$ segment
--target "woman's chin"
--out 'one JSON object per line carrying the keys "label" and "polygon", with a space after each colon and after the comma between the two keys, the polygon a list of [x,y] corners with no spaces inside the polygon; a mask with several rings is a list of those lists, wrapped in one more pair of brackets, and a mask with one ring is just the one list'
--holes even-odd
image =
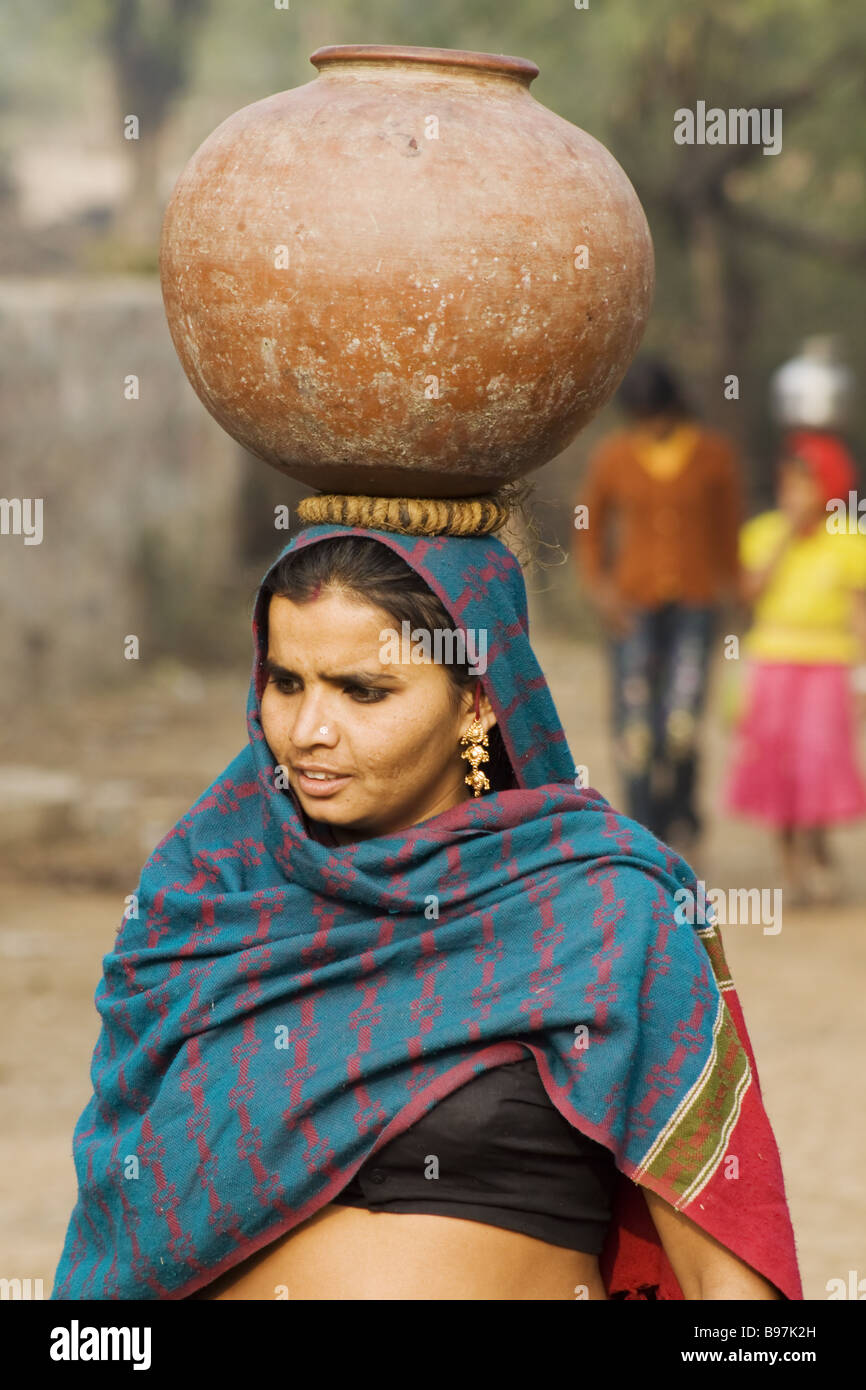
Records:
{"label": "woman's chin", "polygon": [[[301,793],[299,798],[305,812],[310,819],[321,823],[336,831],[369,836],[381,833],[377,828],[375,814],[372,809],[366,812],[363,808],[340,803],[338,792],[327,799],[308,796]],[[377,808],[381,820],[381,805]]]}
{"label": "woman's chin", "polygon": [[391,816],[383,818],[381,805],[365,814],[349,808],[342,810],[332,803],[327,807],[314,803],[310,806],[303,806],[309,818],[323,824],[341,843],[345,843],[376,838],[407,829],[416,822],[405,818]]}

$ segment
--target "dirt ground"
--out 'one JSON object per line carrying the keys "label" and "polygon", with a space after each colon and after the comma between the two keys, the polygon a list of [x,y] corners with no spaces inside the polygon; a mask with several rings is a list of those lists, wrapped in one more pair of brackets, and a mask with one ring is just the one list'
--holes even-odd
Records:
{"label": "dirt ground", "polygon": [[[0,822],[0,1108],[0,1276],[42,1279],[47,1298],[76,1192],[70,1144],[75,1121],[89,1096],[89,1064],[98,1029],[93,994],[123,910],[125,894],[134,891],[141,863],[156,842],[245,742],[246,671],[206,678],[178,667],[165,666],[154,672],[136,671],[134,689],[24,713],[0,740],[0,768],[40,769],[61,782],[37,809],[8,800]],[[839,909],[784,909],[781,932],[766,935],[760,925],[729,925],[722,934],[754,1045],[764,1098],[780,1147],[808,1299],[825,1299],[828,1279],[866,1276],[866,1183],[863,1159],[866,1125],[863,1091],[866,965],[866,907],[862,876],[866,834],[862,826],[836,832],[835,843],[844,867],[849,901]],[[590,782],[617,804],[606,723],[606,668],[601,650],[534,627],[531,634],[577,762],[588,765]],[[723,817],[716,806],[728,745],[717,679],[707,717],[703,802],[711,824],[693,865],[709,887],[773,888],[779,874],[764,830]]]}

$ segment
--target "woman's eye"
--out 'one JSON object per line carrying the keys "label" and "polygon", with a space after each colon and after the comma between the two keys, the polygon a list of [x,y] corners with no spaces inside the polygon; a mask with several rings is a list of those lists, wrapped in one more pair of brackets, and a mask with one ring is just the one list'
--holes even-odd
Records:
{"label": "woman's eye", "polygon": [[[356,685],[347,685],[344,689],[357,703],[375,703],[383,700],[388,692],[372,687],[367,687]],[[288,695],[294,692],[296,685],[295,677],[280,677],[272,676],[271,682],[281,694]]]}
{"label": "woman's eye", "polygon": [[346,689],[358,703],[375,703],[380,701],[385,698],[387,692],[377,688],[357,686],[347,686]]}

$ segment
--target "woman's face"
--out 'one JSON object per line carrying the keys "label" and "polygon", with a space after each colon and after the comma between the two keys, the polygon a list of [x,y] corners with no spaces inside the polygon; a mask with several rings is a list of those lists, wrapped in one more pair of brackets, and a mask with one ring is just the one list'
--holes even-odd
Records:
{"label": "woman's face", "polygon": [[825,514],[826,510],[821,489],[808,465],[799,459],[789,458],[783,462],[780,472],[778,499],[780,510],[787,515],[795,527],[807,526]]}
{"label": "woman's face", "polygon": [[[453,708],[448,671],[435,662],[390,661],[383,630],[401,629],[389,614],[336,590],[329,590],[304,605],[279,596],[271,597],[268,620],[268,679],[261,698],[262,727],[276,763],[286,767],[288,781],[309,818],[330,824],[339,844],[397,832],[453,807],[473,794],[463,781],[471,769],[459,740],[474,716],[474,685],[464,696],[458,709]],[[342,776],[332,783],[308,779],[300,768],[316,764]],[[483,690],[479,713],[486,732],[496,721]]]}

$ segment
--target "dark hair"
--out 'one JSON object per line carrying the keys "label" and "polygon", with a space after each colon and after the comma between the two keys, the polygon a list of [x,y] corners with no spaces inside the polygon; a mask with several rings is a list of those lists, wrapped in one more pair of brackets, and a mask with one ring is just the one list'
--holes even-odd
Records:
{"label": "dark hair", "polygon": [[635,361],[623,379],[617,395],[617,401],[630,416],[639,419],[646,419],[661,415],[687,416],[693,413],[675,373],[660,358],[645,355]]}
{"label": "dark hair", "polygon": [[[285,597],[298,604],[311,601],[327,590],[345,590],[365,603],[388,612],[395,626],[407,620],[413,629],[419,628],[428,631],[453,628],[453,621],[441,602],[416,571],[388,546],[371,538],[347,536],[315,542],[284,557],[272,569],[263,586],[264,595]],[[494,791],[516,788],[518,784],[497,723],[488,732],[489,762],[481,765]],[[462,694],[476,683],[478,676],[470,671],[468,662],[445,662],[453,708],[457,709]]]}

